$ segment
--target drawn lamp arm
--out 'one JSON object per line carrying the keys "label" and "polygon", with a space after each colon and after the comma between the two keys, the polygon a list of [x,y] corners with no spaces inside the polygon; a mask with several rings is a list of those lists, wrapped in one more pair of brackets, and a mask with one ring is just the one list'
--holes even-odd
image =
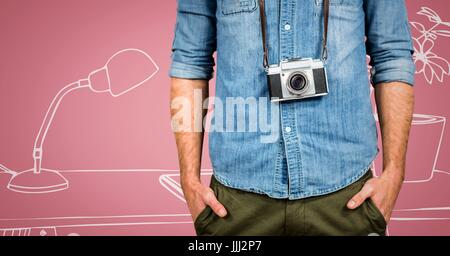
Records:
{"label": "drawn lamp arm", "polygon": [[83,88],[89,87],[89,84],[83,85],[79,81],[69,85],[60,90],[53,100],[47,112],[38,134],[35,141],[33,153],[34,162],[34,166],[33,170],[36,175],[42,172],[41,166],[43,153],[43,144],[45,140],[48,131],[56,113],[63,98],[68,94],[73,91]]}

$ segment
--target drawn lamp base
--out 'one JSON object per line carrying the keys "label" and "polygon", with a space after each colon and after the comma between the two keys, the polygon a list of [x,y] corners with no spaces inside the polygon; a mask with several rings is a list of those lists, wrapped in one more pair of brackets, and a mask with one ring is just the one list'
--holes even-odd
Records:
{"label": "drawn lamp base", "polygon": [[68,182],[59,172],[51,170],[45,169],[41,169],[41,173],[35,173],[33,169],[18,173],[11,178],[7,187],[11,190],[22,193],[44,193],[60,191],[68,188]]}

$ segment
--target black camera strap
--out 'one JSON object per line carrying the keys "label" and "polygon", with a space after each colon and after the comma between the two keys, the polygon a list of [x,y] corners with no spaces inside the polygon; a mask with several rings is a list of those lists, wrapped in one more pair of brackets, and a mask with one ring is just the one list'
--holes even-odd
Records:
{"label": "black camera strap", "polygon": [[[267,20],[265,12],[265,0],[259,0],[260,14],[261,22],[262,39],[264,54],[264,60],[263,64],[266,69],[269,67],[268,54],[268,49],[266,32]],[[323,5],[324,27],[322,43],[322,55],[321,57],[324,62],[328,57],[327,40],[328,42],[328,28],[329,18],[330,0],[323,0]]]}

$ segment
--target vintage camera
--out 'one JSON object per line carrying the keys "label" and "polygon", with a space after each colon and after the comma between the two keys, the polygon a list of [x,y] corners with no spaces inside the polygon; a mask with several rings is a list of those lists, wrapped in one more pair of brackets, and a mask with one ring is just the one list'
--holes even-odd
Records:
{"label": "vintage camera", "polygon": [[310,58],[304,59],[292,59],[287,61],[283,61],[278,65],[272,65],[267,68],[267,71],[269,90],[272,102],[295,100],[314,97],[323,96],[328,94],[328,84],[326,70],[322,61],[320,60],[314,60]]}

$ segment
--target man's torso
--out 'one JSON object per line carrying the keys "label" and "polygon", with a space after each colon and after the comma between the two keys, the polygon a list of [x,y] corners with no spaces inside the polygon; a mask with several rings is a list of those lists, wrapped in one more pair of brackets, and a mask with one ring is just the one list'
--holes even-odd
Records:
{"label": "man's torso", "polygon": [[[365,35],[365,14],[363,8],[363,0],[330,0],[330,18],[328,40],[328,59],[325,64],[328,76],[329,94],[321,97],[277,104],[267,103],[268,87],[262,61],[263,55],[258,0],[217,0],[216,20],[217,62],[216,97],[222,102],[220,110],[216,107],[215,117],[212,122],[213,130],[210,134],[210,155],[217,180],[227,186],[253,192],[265,194],[275,198],[299,199],[334,192],[354,182],[367,171],[377,153],[377,133],[370,100],[370,88],[366,60]],[[278,1],[266,1],[267,31],[270,64],[277,64],[282,60],[297,58],[320,58],[321,54],[323,27],[323,0],[282,0]],[[264,130],[265,120],[279,129],[270,131],[276,135],[263,139],[269,132]],[[238,108],[236,102],[248,104],[242,115],[228,110]],[[238,121],[246,124],[246,131],[239,130]],[[258,124],[257,130],[249,130],[256,119]],[[255,111],[253,107],[255,100],[258,104]],[[270,115],[280,115],[271,120]],[[257,119],[253,118],[254,112],[258,115]],[[268,106],[266,113],[263,106]]]}

